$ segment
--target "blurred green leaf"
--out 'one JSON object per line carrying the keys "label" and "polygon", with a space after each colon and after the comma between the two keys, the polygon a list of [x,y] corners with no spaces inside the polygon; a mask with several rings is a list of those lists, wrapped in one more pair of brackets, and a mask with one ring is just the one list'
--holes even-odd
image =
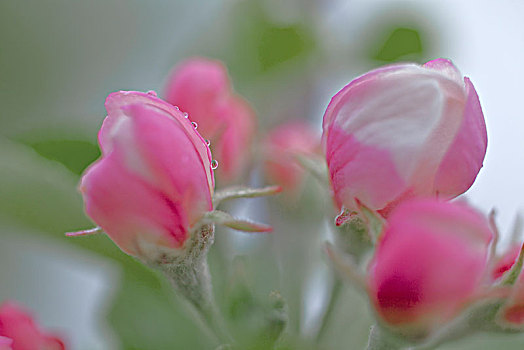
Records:
{"label": "blurred green leaf", "polygon": [[279,64],[306,53],[312,48],[313,41],[308,32],[303,27],[298,24],[282,27],[272,25],[271,23],[263,22],[260,29],[261,34],[257,47],[257,52],[262,71],[268,70]]}
{"label": "blurred green leaf", "polygon": [[374,53],[372,58],[383,61],[392,62],[400,59],[408,55],[413,56],[417,58],[422,57],[424,50],[423,44],[418,30],[404,27],[397,27],[397,28],[392,29],[385,42],[381,43],[378,49],[376,48],[373,49]]}
{"label": "blurred green leaf", "polygon": [[266,9],[261,0],[250,0],[236,3],[231,16],[233,20],[231,27],[233,40],[228,51],[229,65],[232,75],[248,81],[289,61],[303,59],[313,52],[316,46],[310,27],[304,23],[299,21],[287,23],[275,23],[268,14]]}
{"label": "blurred green leaf", "polygon": [[100,157],[100,152],[98,146],[89,142],[80,140],[47,140],[27,144],[31,147],[39,154],[45,158],[59,162],[65,166],[74,173],[80,175],[86,168],[90,164]]}

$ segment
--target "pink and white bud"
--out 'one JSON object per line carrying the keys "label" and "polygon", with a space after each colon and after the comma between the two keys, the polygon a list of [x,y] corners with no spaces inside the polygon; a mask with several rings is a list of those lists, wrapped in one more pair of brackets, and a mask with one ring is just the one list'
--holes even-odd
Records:
{"label": "pink and white bud", "polygon": [[233,92],[226,68],[221,62],[203,58],[192,58],[183,62],[174,69],[168,79],[165,91],[166,101],[178,107],[184,112],[188,113],[191,120],[197,123],[199,132],[211,142],[211,147],[219,165],[216,174],[221,181],[228,182],[238,177],[245,168],[255,130],[255,114],[247,102]]}
{"label": "pink and white bud", "polygon": [[264,170],[269,183],[274,183],[279,185],[285,190],[295,192],[301,185],[304,175],[304,170],[297,161],[297,156],[310,156],[317,153],[319,148],[319,137],[308,123],[302,120],[294,120],[281,125],[270,131],[263,141],[264,157]]}
{"label": "pink and white bud", "polygon": [[205,213],[212,210],[211,198],[214,190],[214,181],[209,148],[189,120],[175,107],[150,94],[120,91],[109,95],[105,104],[108,114],[99,133],[99,142],[103,156],[87,169],[82,179],[80,188],[84,198],[86,211],[93,221],[125,252],[131,255],[153,259],[162,253],[177,255],[184,250],[192,228]]}
{"label": "pink and white bud", "polygon": [[482,111],[476,91],[469,79],[463,78],[451,61],[444,59],[436,59],[423,65],[403,64],[388,66],[371,71],[354,80],[333,97],[324,115],[323,126],[323,142],[336,204],[351,209],[358,209],[360,204],[386,215],[399,202],[413,196],[437,196],[444,199],[450,199],[466,191],[473,183],[483,163],[487,144],[487,135]]}
{"label": "pink and white bud", "polygon": [[471,302],[480,297],[483,290],[483,278],[487,269],[487,263],[489,248],[493,235],[486,219],[475,211],[461,203],[442,202],[434,199],[418,199],[401,203],[392,213],[381,236],[369,268],[368,281],[369,296],[379,318],[390,327],[405,335],[417,337],[426,335],[456,316]]}
{"label": "pink and white bud", "polygon": [[55,336],[48,334],[40,329],[28,312],[12,301],[7,301],[0,305],[0,350],[10,349],[15,350],[65,350],[65,346],[62,340]]}

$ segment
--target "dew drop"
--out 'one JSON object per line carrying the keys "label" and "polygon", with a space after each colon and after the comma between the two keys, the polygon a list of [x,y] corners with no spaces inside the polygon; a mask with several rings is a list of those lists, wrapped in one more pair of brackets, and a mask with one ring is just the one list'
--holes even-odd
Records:
{"label": "dew drop", "polygon": [[205,139],[205,142],[207,146],[210,146],[211,145],[211,141],[209,139]]}
{"label": "dew drop", "polygon": [[211,168],[214,170],[217,169],[218,165],[218,161],[216,160],[212,160],[211,164]]}
{"label": "dew drop", "polygon": [[183,115],[186,119],[187,118],[189,117],[187,112],[184,112]]}
{"label": "dew drop", "polygon": [[152,96],[157,97],[157,93],[153,90],[149,90],[147,93],[147,94]]}
{"label": "dew drop", "polygon": [[178,112],[179,108],[178,106],[174,106],[174,107]]}
{"label": "dew drop", "polygon": [[196,130],[198,128],[198,124],[195,122],[191,122],[191,123]]}

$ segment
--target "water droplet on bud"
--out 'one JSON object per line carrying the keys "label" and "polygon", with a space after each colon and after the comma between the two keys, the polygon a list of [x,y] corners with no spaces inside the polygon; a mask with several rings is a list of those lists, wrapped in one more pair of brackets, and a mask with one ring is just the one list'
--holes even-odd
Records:
{"label": "water droplet on bud", "polygon": [[211,168],[214,170],[217,169],[218,165],[218,161],[216,160],[212,160],[211,164]]}
{"label": "water droplet on bud", "polygon": [[207,146],[210,146],[211,142],[209,139],[205,139],[205,142]]}
{"label": "water droplet on bud", "polygon": [[186,112],[184,112],[183,115],[185,118],[188,118],[188,113]]}
{"label": "water droplet on bud", "polygon": [[149,90],[147,93],[147,94],[152,96],[157,97],[157,93],[153,90]]}
{"label": "water droplet on bud", "polygon": [[191,122],[191,123],[196,130],[198,128],[198,124],[195,122]]}

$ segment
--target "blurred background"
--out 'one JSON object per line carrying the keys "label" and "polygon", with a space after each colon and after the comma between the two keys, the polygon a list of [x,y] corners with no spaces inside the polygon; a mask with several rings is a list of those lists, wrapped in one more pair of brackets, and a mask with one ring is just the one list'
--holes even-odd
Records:
{"label": "blurred background", "polygon": [[[524,208],[524,148],[521,81],[524,77],[524,2],[517,0],[486,1],[300,0],[89,0],[1,0],[0,7],[0,299],[16,299],[31,309],[42,325],[64,335],[72,349],[210,349],[211,346],[160,277],[124,254],[104,235],[73,239],[64,237],[65,232],[94,226],[85,215],[77,186],[82,171],[99,156],[96,135],[105,114],[103,103],[108,93],[119,90],[162,91],[169,70],[182,59],[196,55],[220,59],[226,63],[236,91],[250,101],[258,115],[260,134],[290,118],[309,119],[321,133],[321,118],[331,96],[357,76],[377,66],[397,61],[423,62],[438,57],[450,58],[474,83],[481,100],[488,129],[488,153],[475,185],[465,194],[469,201],[485,213],[496,207],[502,232],[509,232],[516,214]],[[267,240],[285,239],[292,223],[275,219],[275,238],[259,237],[246,244],[246,238],[226,233],[229,244],[221,243],[221,233],[217,232],[217,244],[224,246],[230,261],[237,253],[248,254],[247,272],[254,290],[287,289],[281,285],[286,266],[271,261],[273,251],[259,248],[277,246]],[[336,309],[335,320],[321,347],[327,349],[363,349],[371,320],[364,298],[346,288],[347,303]],[[305,283],[304,310],[296,317],[305,319],[297,333],[316,327],[314,314],[321,308],[327,271],[318,253],[318,265]],[[482,335],[451,344],[444,349],[522,349],[524,336]],[[227,283],[215,250],[210,257],[217,294],[223,294]],[[312,231],[303,235],[320,242],[324,236],[320,218],[316,225],[300,224]],[[293,210],[294,215],[302,215],[313,209]],[[261,219],[271,221],[266,212]]]}

